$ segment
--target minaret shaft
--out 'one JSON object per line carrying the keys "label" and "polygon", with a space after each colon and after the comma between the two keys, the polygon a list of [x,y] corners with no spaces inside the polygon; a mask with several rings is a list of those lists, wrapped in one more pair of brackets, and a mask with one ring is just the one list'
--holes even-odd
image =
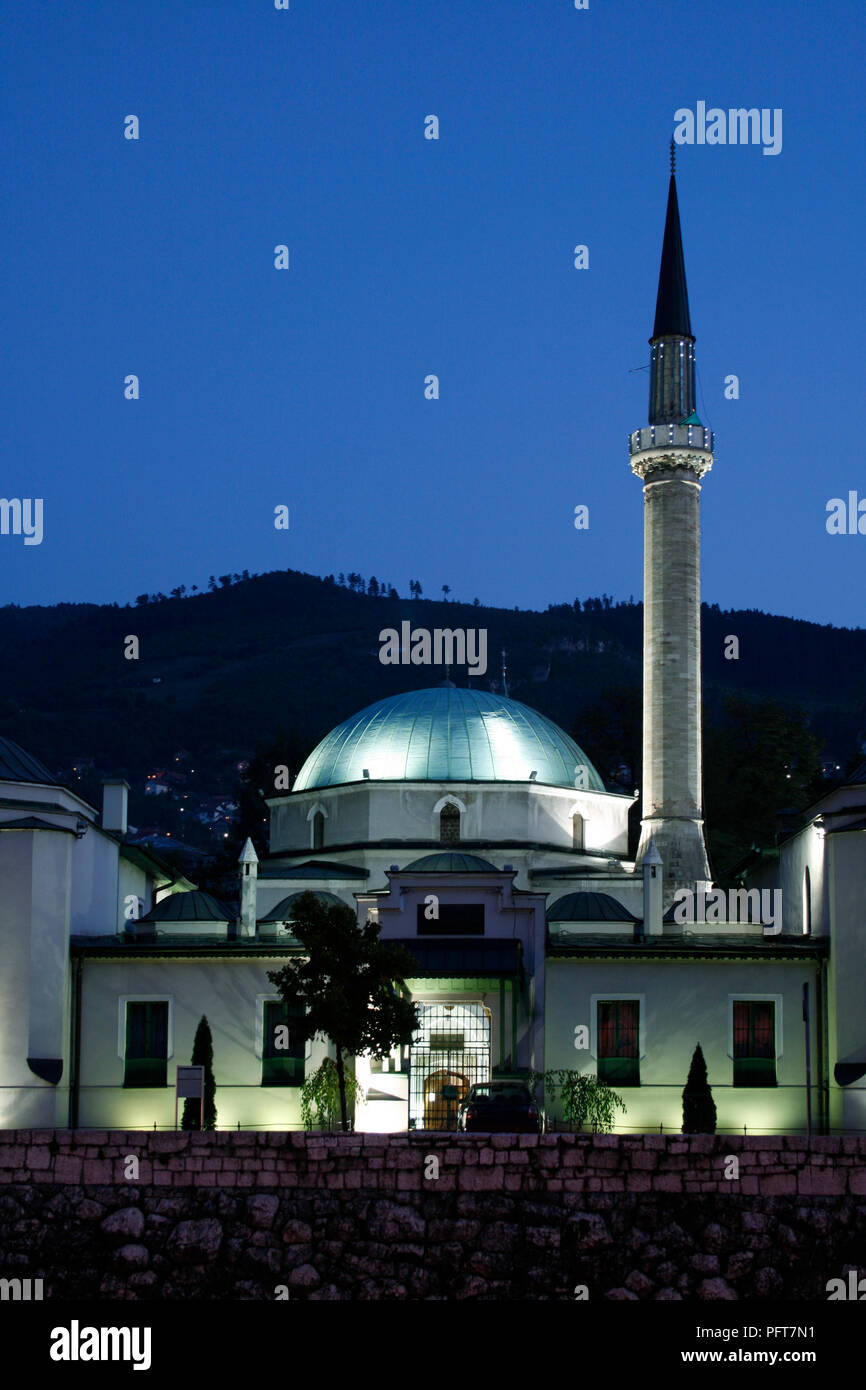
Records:
{"label": "minaret shaft", "polygon": [[637,858],[642,861],[649,839],[653,839],[665,865],[665,878],[679,884],[710,880],[702,829],[700,579],[700,483],[690,468],[663,467],[654,470],[644,484],[644,524],[643,797],[641,843]]}

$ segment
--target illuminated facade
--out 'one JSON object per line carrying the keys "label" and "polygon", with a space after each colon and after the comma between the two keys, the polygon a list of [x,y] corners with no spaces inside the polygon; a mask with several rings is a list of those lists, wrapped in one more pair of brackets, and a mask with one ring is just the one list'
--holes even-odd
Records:
{"label": "illuminated facade", "polygon": [[[206,1014],[212,1031],[219,1126],[282,1129],[301,1125],[300,1087],[329,1050],[327,1040],[298,1044],[266,974],[301,951],[291,927],[298,895],[307,890],[378,920],[383,937],[403,942],[416,963],[407,985],[421,1010],[415,1043],[382,1060],[354,1059],[367,1098],[354,1117],[361,1131],[452,1126],[460,1098],[474,1081],[561,1068],[596,1074],[626,1100],[618,1129],[679,1129],[683,1090],[695,1044],[703,1046],[721,1130],[866,1129],[863,904],[866,899],[866,766],[822,802],[773,854],[749,865],[749,886],[782,891],[782,920],[762,922],[753,903],[743,917],[679,922],[672,912],[675,891],[709,887],[701,808],[699,482],[712,461],[713,438],[694,414],[694,358],[673,175],[652,349],[650,423],[630,437],[631,464],[645,484],[644,778],[640,845],[629,859],[629,797],[608,791],[580,746],[543,715],[503,695],[443,684],[378,701],[326,735],[290,789],[270,798],[269,853],[260,860],[248,841],[240,857],[238,905],[220,903],[126,842],[126,784],[108,782],[100,815],[15,745],[0,740],[0,1118],[3,1126],[170,1127],[174,1122],[174,1068],[190,1061],[196,1026]],[[289,1025],[289,1048],[273,1043],[280,1023]]]}

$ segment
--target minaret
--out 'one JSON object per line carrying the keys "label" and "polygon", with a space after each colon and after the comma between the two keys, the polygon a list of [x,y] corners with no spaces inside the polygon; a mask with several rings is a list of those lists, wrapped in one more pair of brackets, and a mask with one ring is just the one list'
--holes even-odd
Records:
{"label": "minaret", "polygon": [[713,464],[713,436],[695,415],[694,340],[691,331],[674,168],[674,145],[672,139],[670,182],[651,353],[648,427],[634,431],[629,440],[631,468],[644,482],[643,796],[641,834],[637,858],[639,866],[652,840],[664,865],[664,895],[667,902],[676,887],[703,887],[710,879],[703,830],[701,757],[700,525],[701,480]]}

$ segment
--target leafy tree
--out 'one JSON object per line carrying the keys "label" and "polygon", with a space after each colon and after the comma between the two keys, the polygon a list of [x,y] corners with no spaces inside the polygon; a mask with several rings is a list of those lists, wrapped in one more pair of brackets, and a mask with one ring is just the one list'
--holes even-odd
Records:
{"label": "leafy tree", "polygon": [[448,584],[442,584],[443,599],[446,603],[448,600],[448,596],[451,592],[451,588]]}
{"label": "leafy tree", "polygon": [[369,596],[378,597],[380,592],[379,584],[375,576],[370,578],[367,590]]}
{"label": "leafy tree", "polygon": [[137,606],[145,606],[149,601],[149,595],[145,593],[137,596],[135,602]]}
{"label": "leafy tree", "polygon": [[716,1130],[716,1108],[708,1081],[706,1062],[699,1042],[694,1051],[686,1084],[683,1094],[683,1115],[682,1134],[714,1134]]}
{"label": "leafy tree", "polygon": [[[216,1126],[217,1112],[215,1104],[215,1094],[216,1086],[213,1071],[213,1047],[211,1030],[206,1016],[202,1016],[197,1028],[194,1041],[191,1062],[192,1066],[204,1066],[204,1075],[202,1128],[207,1131],[213,1131]],[[200,1103],[197,1099],[189,1098],[185,1100],[181,1126],[182,1130],[199,1130]]]}
{"label": "leafy tree", "polygon": [[554,1101],[558,1089],[563,1108],[564,1118],[576,1129],[580,1129],[586,1124],[593,1132],[608,1133],[613,1127],[616,1109],[621,1109],[624,1113],[628,1110],[621,1097],[594,1075],[570,1069],[552,1069],[542,1074],[534,1073],[529,1077],[532,1089],[543,1080],[545,1092]]}
{"label": "leafy tree", "polygon": [[[324,1059],[314,1074],[305,1081],[301,1091],[301,1112],[302,1122],[306,1128],[312,1128],[315,1122],[324,1128],[332,1129],[340,1112],[340,1080],[335,1061],[329,1057]],[[364,1102],[365,1096],[363,1088],[354,1076],[346,1075],[344,1079],[347,1095],[353,1106],[359,1101]]]}
{"label": "leafy tree", "polygon": [[711,866],[722,883],[728,870],[754,846],[764,848],[774,846],[777,814],[784,807],[809,805],[822,786],[818,741],[810,728],[805,710],[788,707],[772,699],[756,699],[730,693],[715,713],[705,707],[703,749],[705,818]]}
{"label": "leafy tree", "polygon": [[418,1008],[395,988],[417,968],[413,959],[401,945],[379,939],[380,926],[371,920],[359,926],[352,909],[343,904],[326,904],[309,891],[296,900],[292,930],[305,949],[305,958],[290,960],[281,970],[268,972],[268,977],[286,1003],[301,1015],[294,1027],[298,1037],[306,1040],[322,1033],[335,1045],[342,1130],[348,1131],[344,1056],[369,1052],[378,1057],[386,1057],[396,1045],[409,1045],[418,1026]]}
{"label": "leafy tree", "polygon": [[217,589],[217,583],[214,575],[210,575],[208,582],[208,590],[211,592],[215,592]]}

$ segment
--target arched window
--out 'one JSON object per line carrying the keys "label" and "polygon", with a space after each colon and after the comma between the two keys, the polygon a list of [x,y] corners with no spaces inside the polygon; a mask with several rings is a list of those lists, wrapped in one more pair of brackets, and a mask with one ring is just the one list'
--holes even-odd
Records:
{"label": "arched window", "polygon": [[806,867],[804,875],[803,900],[803,931],[805,935],[811,934],[812,924],[812,907],[811,880],[810,869]]}
{"label": "arched window", "polygon": [[572,817],[573,845],[573,849],[581,851],[584,847],[584,819],[582,815],[578,813],[574,813]]}
{"label": "arched window", "polygon": [[457,845],[460,840],[460,812],[457,806],[447,803],[440,812],[440,843],[444,845]]}
{"label": "arched window", "polygon": [[324,840],[325,818],[321,811],[317,811],[314,815],[312,820],[313,830],[313,840],[312,849],[317,850],[323,848]]}

